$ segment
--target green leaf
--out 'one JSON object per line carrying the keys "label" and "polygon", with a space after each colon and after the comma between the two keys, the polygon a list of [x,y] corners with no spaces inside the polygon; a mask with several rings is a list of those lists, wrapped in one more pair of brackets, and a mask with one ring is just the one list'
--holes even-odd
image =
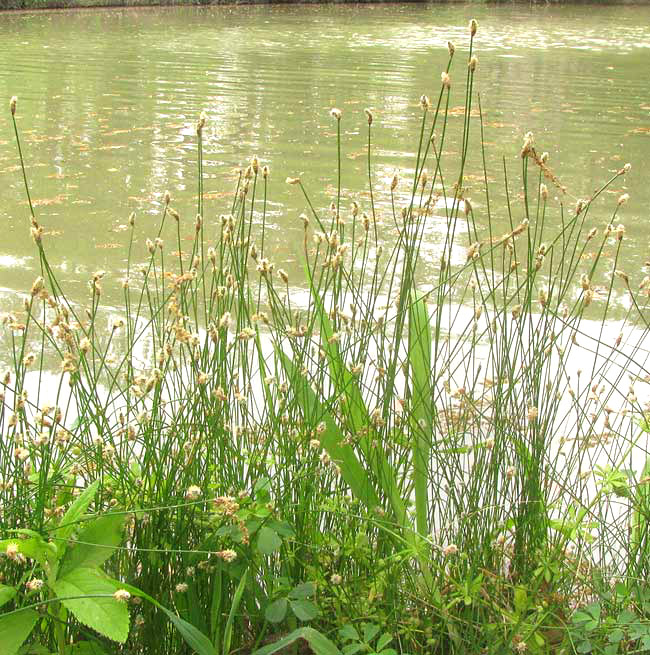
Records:
{"label": "green leaf", "polygon": [[317,605],[315,605],[311,600],[289,600],[290,605],[293,612],[300,621],[310,621],[320,615],[320,611]]}
{"label": "green leaf", "polygon": [[96,493],[99,486],[99,481],[95,481],[84,490],[77,498],[68,509],[60,521],[59,526],[54,531],[55,536],[60,539],[64,540],[68,539],[77,526],[77,524],[86,512]]}
{"label": "green leaf", "polygon": [[107,655],[105,650],[95,641],[81,641],[66,647],[65,651],[65,655]]}
{"label": "green leaf", "polygon": [[301,627],[283,638],[269,645],[255,651],[252,655],[272,655],[280,651],[300,639],[304,639],[309,645],[315,655],[340,655],[339,649],[326,637],[321,633],[314,629],[309,627]]}
{"label": "green leaf", "polygon": [[237,614],[246,586],[248,574],[248,569],[246,569],[243,574],[234,594],[230,610],[223,633],[223,655],[229,655],[230,651],[230,645],[232,637],[232,632],[236,614]]}
{"label": "green leaf", "polygon": [[135,596],[145,599],[163,612],[176,628],[189,646],[200,655],[217,655],[216,651],[209,639],[199,630],[194,626],[182,619],[158,602],[156,599],[137,588],[128,584],[122,584],[121,586]]}
{"label": "green leaf", "polygon": [[265,612],[265,619],[272,623],[278,623],[284,620],[287,610],[288,604],[287,599],[283,597],[276,600],[267,606]]}
{"label": "green leaf", "polygon": [[259,530],[257,542],[257,547],[260,552],[266,555],[270,555],[281,547],[282,541],[277,532],[268,526],[264,526]]}
{"label": "green leaf", "polygon": [[607,638],[610,643],[617,643],[623,640],[625,636],[624,632],[620,628],[616,628],[610,632]]}
{"label": "green leaf", "polygon": [[43,566],[47,565],[55,559],[57,551],[56,546],[43,540],[42,536],[38,535],[27,539],[9,539],[0,541],[0,552],[4,553],[10,544],[16,544],[18,547],[18,552],[28,558],[33,559]]}
{"label": "green leaf", "polygon": [[123,514],[101,516],[93,520],[82,530],[77,539],[69,544],[61,566],[59,577],[78,567],[88,568],[101,566],[113,553],[122,541],[122,534],[125,517]]}
{"label": "green leaf", "polygon": [[362,650],[365,650],[366,647],[361,643],[350,643],[343,647],[343,655],[354,655]]}
{"label": "green leaf", "polygon": [[[129,627],[129,614],[126,604],[117,600],[112,596],[115,591],[122,586],[119,582],[109,579],[98,568],[86,568],[78,567],[56,580],[53,586],[56,595],[62,599],[62,603],[75,617],[78,621],[110,639],[123,644],[128,637]],[[78,597],[82,598],[67,598],[65,597]]]}
{"label": "green leaf", "polygon": [[38,620],[39,616],[34,610],[23,610],[13,613],[4,615],[0,615],[0,633],[2,641],[2,651],[3,655],[15,655],[23,643],[28,637]]}
{"label": "green leaf", "polygon": [[13,587],[7,586],[0,583],[0,608],[7,603],[15,597],[18,591]]}
{"label": "green leaf", "polygon": [[359,634],[352,624],[347,624],[340,628],[338,633],[340,638],[344,640],[354,640],[356,641],[361,640]]}
{"label": "green leaf", "polygon": [[391,642],[393,638],[390,633],[383,633],[378,640],[375,647],[376,651],[381,651]]}
{"label": "green leaf", "polygon": [[576,651],[576,652],[581,653],[589,653],[593,650],[593,646],[589,640],[585,640],[577,644]]}
{"label": "green leaf", "polygon": [[368,644],[375,638],[381,629],[379,626],[372,623],[363,623],[363,640]]}
{"label": "green leaf", "polygon": [[428,311],[423,298],[418,299],[413,295],[409,308],[408,345],[408,356],[412,387],[412,398],[413,470],[417,528],[420,535],[427,535],[429,531],[428,524],[429,500],[429,477],[428,473],[435,412],[433,402],[433,393],[431,379],[431,350],[432,336]]}
{"label": "green leaf", "polygon": [[288,594],[289,598],[294,599],[307,599],[311,597],[315,594],[315,586],[313,582],[306,582],[298,585],[293,588]]}

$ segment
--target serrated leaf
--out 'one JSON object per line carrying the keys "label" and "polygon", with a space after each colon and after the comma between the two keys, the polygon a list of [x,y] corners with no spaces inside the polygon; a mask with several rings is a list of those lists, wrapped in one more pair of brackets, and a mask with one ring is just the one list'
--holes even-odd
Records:
{"label": "serrated leaf", "polygon": [[287,598],[280,598],[266,606],[265,619],[272,623],[278,623],[285,619],[288,606]]}
{"label": "serrated leaf", "polygon": [[320,612],[319,608],[311,600],[289,600],[290,605],[293,612],[300,621],[310,621],[319,616]]}
{"label": "serrated leaf", "polygon": [[309,645],[315,655],[340,655],[339,649],[326,637],[321,633],[314,629],[309,627],[303,627],[298,629],[281,639],[275,642],[255,651],[252,655],[272,655],[280,651],[300,639],[304,639]]}
{"label": "serrated leaf", "polygon": [[75,617],[79,622],[93,629],[107,638],[120,643],[124,643],[128,637],[129,627],[129,614],[126,604],[115,599],[112,595],[121,586],[119,582],[107,578],[99,569],[78,567],[56,580],[53,586],[56,595],[61,598],[61,602]]}
{"label": "serrated leaf", "polygon": [[18,591],[13,587],[0,584],[0,608],[7,603],[15,597]]}
{"label": "serrated leaf", "polygon": [[88,523],[80,533],[75,543],[69,544],[62,562],[59,577],[75,568],[80,567],[89,568],[101,566],[113,553],[122,541],[122,532],[125,518],[124,514],[103,515]]}
{"label": "serrated leaf", "polygon": [[3,655],[15,655],[34,627],[39,617],[35,611],[31,610],[25,610],[7,615],[0,615],[0,633],[2,640],[2,651]]}
{"label": "serrated leaf", "polygon": [[313,582],[306,582],[300,584],[296,586],[289,592],[288,597],[292,599],[307,599],[311,597],[315,594],[315,586]]}
{"label": "serrated leaf", "polygon": [[260,528],[258,535],[257,546],[259,551],[266,555],[270,555],[281,547],[282,541],[278,534],[271,528],[267,526],[264,526]]}

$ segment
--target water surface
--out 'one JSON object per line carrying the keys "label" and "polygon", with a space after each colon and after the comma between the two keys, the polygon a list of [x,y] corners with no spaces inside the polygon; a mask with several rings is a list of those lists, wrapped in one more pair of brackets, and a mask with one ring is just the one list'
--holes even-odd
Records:
{"label": "water surface", "polygon": [[[216,234],[219,214],[228,212],[236,169],[256,154],[271,167],[268,255],[298,277],[303,228],[297,216],[307,207],[295,187],[286,186],[285,177],[300,174],[319,207],[326,207],[335,197],[336,169],[335,123],[329,115],[330,107],[342,108],[344,205],[357,199],[367,211],[364,107],[370,107],[375,115],[373,173],[381,189],[379,223],[383,234],[390,239],[392,222],[386,201],[387,179],[398,169],[406,178],[412,170],[421,115],[420,94],[437,97],[449,39],[457,43],[458,55],[452,74],[452,115],[446,153],[458,152],[469,18],[476,17],[480,25],[476,43],[479,64],[476,88],[481,97],[496,233],[505,230],[508,223],[503,197],[503,158],[512,176],[511,187],[517,196],[522,134],[532,129],[539,150],[549,151],[552,167],[567,188],[566,205],[588,196],[628,160],[633,171],[595,204],[588,220],[599,227],[608,221],[619,194],[628,192],[632,198],[616,218],[627,226],[626,270],[636,279],[648,255],[647,209],[650,195],[645,157],[650,143],[650,103],[647,59],[650,46],[650,7],[418,5],[282,6],[128,9],[1,14],[0,23],[4,65],[0,71],[0,97],[19,96],[19,122],[39,219],[47,229],[47,251],[72,293],[83,298],[90,273],[105,268],[117,282],[125,267],[126,222],[131,210],[138,214],[138,251],[145,257],[144,239],[155,232],[165,190],[169,190],[186,226],[182,235],[191,240],[196,191],[196,142],[193,125],[201,109],[209,115],[205,141],[206,219],[211,235]],[[28,288],[38,271],[8,109],[0,114],[0,220],[4,228],[0,246],[0,309],[11,305],[12,292]],[[486,228],[479,139],[472,142],[466,180],[480,226]],[[444,219],[433,220],[425,238],[432,251],[442,238]],[[515,203],[515,221],[522,215]]]}

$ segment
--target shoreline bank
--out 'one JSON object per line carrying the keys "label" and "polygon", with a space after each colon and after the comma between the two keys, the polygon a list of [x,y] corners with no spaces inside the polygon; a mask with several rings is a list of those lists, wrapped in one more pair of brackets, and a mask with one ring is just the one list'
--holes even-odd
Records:
{"label": "shoreline bank", "polygon": [[[455,4],[473,2],[483,4],[505,5],[503,0],[0,0],[0,13],[9,12],[44,10],[104,9],[117,8],[168,7],[200,7],[270,5],[306,5],[329,4],[355,5],[418,4]],[[583,5],[616,6],[645,5],[650,4],[650,0],[572,0],[568,3],[561,0],[507,0],[506,4],[555,5]]]}

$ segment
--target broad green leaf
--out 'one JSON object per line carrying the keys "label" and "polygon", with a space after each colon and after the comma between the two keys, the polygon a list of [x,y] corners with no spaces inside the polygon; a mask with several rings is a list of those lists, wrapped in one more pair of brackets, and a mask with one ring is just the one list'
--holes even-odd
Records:
{"label": "broad green leaf", "polygon": [[408,348],[409,368],[411,376],[412,405],[411,424],[412,432],[413,470],[417,528],[420,535],[425,536],[429,533],[428,520],[429,502],[428,498],[429,488],[429,477],[428,472],[434,421],[434,409],[431,376],[431,350],[432,336],[428,311],[423,298],[417,299],[413,296],[409,307]]}
{"label": "broad green leaf", "polygon": [[363,640],[367,643],[369,643],[376,637],[380,630],[380,626],[370,623],[365,623],[363,626]]}
{"label": "broad green leaf", "polygon": [[267,526],[262,526],[259,531],[257,541],[257,546],[259,551],[266,555],[270,555],[281,547],[282,543],[282,540],[274,530]]}
{"label": "broad green leaf", "polygon": [[293,612],[300,621],[310,621],[319,616],[320,612],[319,607],[309,600],[289,600],[290,606]]}
{"label": "broad green leaf", "polygon": [[34,610],[23,610],[13,613],[4,615],[0,615],[0,636],[3,655],[15,655],[23,643],[28,637],[38,620],[39,616]]}
{"label": "broad green leaf", "polygon": [[316,419],[325,423],[326,428],[319,437],[322,445],[331,457],[341,467],[341,475],[356,497],[369,509],[373,509],[379,505],[379,499],[369,479],[366,471],[358,460],[352,447],[344,444],[344,435],[333,419],[330,413],[311,388],[307,381],[288,356],[277,347],[276,353],[292,386],[300,405],[303,409],[306,417]]}
{"label": "broad green leaf", "polygon": [[75,617],[79,622],[93,629],[107,638],[120,643],[124,643],[128,637],[129,627],[129,613],[126,604],[113,598],[113,593],[123,586],[119,582],[109,579],[98,568],[83,568],[79,567],[69,571],[63,576],[56,580],[53,586],[56,595],[62,599],[62,603]]}
{"label": "broad green leaf", "polygon": [[375,647],[376,651],[383,651],[386,646],[391,642],[393,638],[390,633],[384,633],[378,639]]}
{"label": "broad green leaf", "polygon": [[113,553],[122,541],[122,534],[125,517],[122,513],[97,517],[89,522],[81,532],[75,541],[69,543],[66,553],[61,565],[59,576],[63,576],[68,572],[78,567],[88,568],[101,566]]}
{"label": "broad green leaf", "polygon": [[31,644],[29,645],[25,645],[18,650],[18,655],[52,655],[50,649],[46,648],[40,644]]}
{"label": "broad green leaf", "polygon": [[7,603],[15,597],[18,591],[13,587],[0,584],[0,607],[4,606]]}
{"label": "broad green leaf", "polygon": [[294,599],[307,599],[311,597],[315,594],[315,586],[313,582],[306,582],[298,585],[293,588],[288,594],[289,598]]}
{"label": "broad green leaf", "polygon": [[340,638],[346,640],[354,640],[358,641],[360,638],[359,634],[352,624],[347,624],[340,628],[338,633]]}
{"label": "broad green leaf", "polygon": [[229,655],[233,628],[235,617],[238,611],[245,590],[248,574],[248,569],[246,569],[243,574],[234,594],[230,610],[224,630],[223,645],[223,655]]}
{"label": "broad green leaf", "polygon": [[265,619],[272,623],[278,623],[284,620],[287,611],[288,605],[287,599],[283,597],[276,600],[267,606],[265,613]]}
{"label": "broad green leaf", "polygon": [[75,529],[79,521],[85,514],[96,493],[99,486],[99,481],[95,481],[84,490],[76,499],[68,509],[60,521],[59,526],[54,530],[54,534],[58,539],[67,540]]}
{"label": "broad green leaf", "polygon": [[343,655],[355,655],[362,650],[366,650],[366,646],[361,643],[350,643],[343,647]]}
{"label": "broad green leaf", "polygon": [[303,627],[298,629],[281,639],[275,642],[255,651],[252,655],[272,655],[282,650],[300,639],[304,639],[309,645],[315,655],[340,655],[339,649],[326,637],[321,633],[314,629],[309,627]]}

